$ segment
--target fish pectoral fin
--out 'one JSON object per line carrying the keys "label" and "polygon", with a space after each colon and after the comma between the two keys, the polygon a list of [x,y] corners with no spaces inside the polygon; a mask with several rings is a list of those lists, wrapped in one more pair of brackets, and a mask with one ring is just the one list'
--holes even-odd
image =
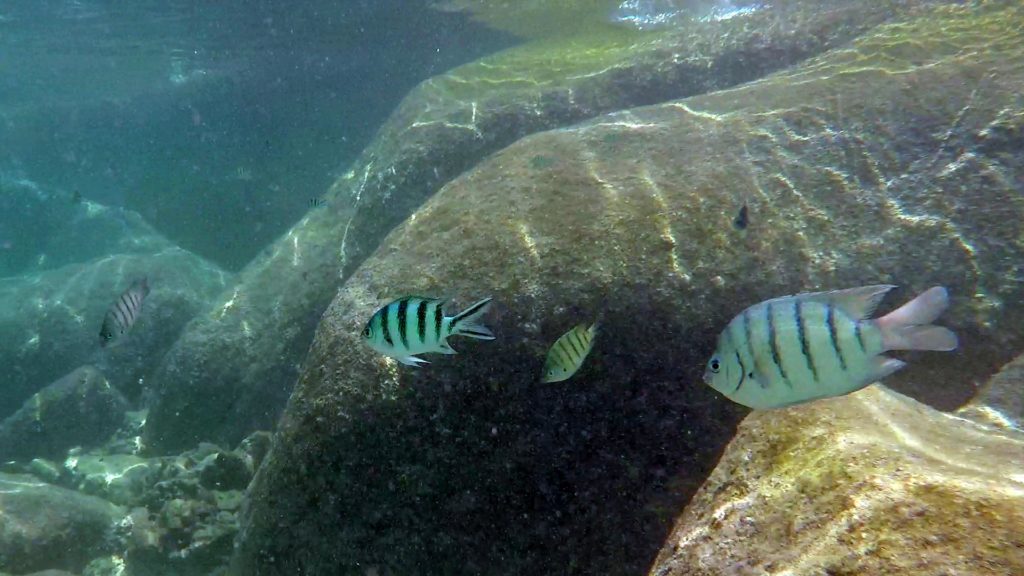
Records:
{"label": "fish pectoral fin", "polygon": [[445,343],[440,344],[439,348],[439,352],[445,354],[458,354],[450,345],[445,342]]}
{"label": "fish pectoral fin", "polygon": [[879,381],[899,370],[904,367],[906,363],[897,359],[880,355],[874,358],[872,369],[866,379],[865,386],[872,383]]}
{"label": "fish pectoral fin", "polygon": [[411,366],[417,367],[422,364],[429,364],[429,361],[424,360],[415,356],[408,356],[406,357],[397,358],[397,361],[403,364]]}

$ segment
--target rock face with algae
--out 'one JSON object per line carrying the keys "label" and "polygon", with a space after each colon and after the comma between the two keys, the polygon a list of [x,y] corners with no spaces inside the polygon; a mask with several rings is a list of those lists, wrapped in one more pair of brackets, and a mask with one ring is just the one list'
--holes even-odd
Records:
{"label": "rock face with algae", "polygon": [[982,426],[932,409],[879,385],[853,394],[784,410],[756,412],[746,418],[711,476],[685,510],[650,572],[651,576],[686,576],[788,574],[795,576],[829,574],[963,574],[999,576],[1024,573],[1024,434]]}
{"label": "rock face with algae", "polygon": [[[883,26],[850,45],[773,76],[730,90],[604,116],[578,126],[523,138],[448,184],[402,225],[351,275],[324,316],[271,452],[254,480],[232,569],[235,574],[440,573],[571,573],[632,574],[648,568],[667,537],[674,508],[687,501],[713,465],[740,412],[698,381],[719,329],[743,306],[783,293],[892,281],[906,286],[894,301],[935,283],[950,287],[954,306],[943,320],[971,343],[971,354],[917,355],[895,384],[942,405],[962,402],[969,386],[923,387],[942,371],[952,383],[997,367],[1022,340],[1023,310],[1007,305],[1024,299],[1017,263],[1024,255],[1018,224],[1024,213],[1019,177],[1024,160],[1012,153],[1014,132],[998,129],[1019,110],[1024,77],[1024,15],[1018,6],[940,9],[905,23]],[[449,313],[483,295],[493,295],[497,304],[486,322],[499,337],[494,342],[451,341],[459,355],[428,357],[434,364],[416,371],[380,358],[360,341],[360,330],[374,310],[392,297],[410,293],[452,297]],[[572,325],[601,316],[603,326],[591,357],[575,379],[553,386],[537,383],[547,346]],[[732,223],[743,204],[749,208],[749,225],[740,231]],[[1000,206],[998,215],[968,207]]]}
{"label": "rock face with algae", "polygon": [[[849,41],[878,23],[914,12],[927,2],[882,3],[866,1],[847,2],[824,10],[815,2],[791,2],[738,19],[702,25],[693,24],[649,36],[621,30],[539,41],[469,64],[423,83],[406,98],[351,169],[329,192],[327,208],[311,213],[241,273],[237,285],[225,291],[211,309],[188,328],[153,378],[158,391],[146,429],[146,444],[158,453],[183,448],[202,440],[234,443],[251,430],[272,426],[297,377],[297,366],[284,360],[303,355],[321,315],[339,285],[378,245],[384,236],[450,180],[499,149],[530,133],[565,126],[606,112],[688,96],[748,81]],[[532,165],[542,166],[552,160],[539,154]]]}

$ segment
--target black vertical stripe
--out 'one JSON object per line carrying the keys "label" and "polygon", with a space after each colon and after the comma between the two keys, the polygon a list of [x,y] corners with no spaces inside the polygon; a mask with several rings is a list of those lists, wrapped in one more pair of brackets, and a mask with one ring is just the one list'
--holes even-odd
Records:
{"label": "black vertical stripe", "polygon": [[[745,338],[747,343],[748,351],[752,359],[754,372],[761,373],[757,360],[757,356],[753,344],[749,308],[743,311],[742,316],[743,321]],[[767,385],[762,381],[761,386]]]}
{"label": "black vertical stripe", "polygon": [[381,317],[381,329],[384,341],[389,345],[393,347],[394,343],[389,324],[389,319],[391,306],[390,304],[380,311]]}
{"label": "black vertical stripe", "polygon": [[562,340],[567,343],[576,357],[580,356],[582,352],[582,348],[578,348],[576,339],[574,338],[575,334],[574,330],[569,331]]}
{"label": "black vertical stripe", "polygon": [[582,335],[581,336],[582,329],[573,329],[572,335],[579,347],[581,357],[586,350],[586,343]]}
{"label": "black vertical stripe", "polygon": [[767,316],[767,320],[769,331],[769,343],[773,362],[777,368],[784,382],[792,389],[792,385],[789,381],[780,357],[777,339],[777,333],[774,321],[774,316],[772,306],[774,304],[770,303],[766,306]]}
{"label": "black vertical stripe", "polygon": [[567,342],[568,338],[562,338],[558,340],[558,345],[559,345],[567,362],[566,367],[568,367],[575,363],[576,359],[575,348],[571,348],[571,343]]}
{"label": "black vertical stripe", "polygon": [[132,305],[126,293],[121,296],[120,302],[123,306],[123,310],[132,323],[134,322],[135,318],[135,313]]}
{"label": "black vertical stripe", "polygon": [[422,344],[426,342],[426,330],[427,322],[426,324],[427,302],[423,300],[419,300],[417,304],[417,331],[419,340]]}
{"label": "black vertical stripe", "polygon": [[838,341],[837,331],[835,323],[834,311],[834,307],[826,304],[827,314],[826,319],[829,329],[830,341],[834,351],[840,362],[841,370],[846,371],[847,369],[847,365]]}
{"label": "black vertical stripe", "polygon": [[441,343],[441,333],[443,321],[443,311],[441,302],[435,302],[434,317],[434,322],[435,338],[437,343]]}
{"label": "black vertical stripe", "polygon": [[794,303],[794,314],[798,331],[798,335],[801,345],[801,350],[806,360],[807,366],[812,373],[814,381],[818,382],[818,375],[809,345],[804,324],[803,311],[803,301],[795,298]]}
{"label": "black vertical stripe", "polygon": [[121,332],[122,332],[126,329],[128,325],[128,321],[127,317],[122,309],[120,302],[116,302],[112,309],[115,319]]}
{"label": "black vertical stripe", "polygon": [[855,324],[855,335],[859,345],[862,352],[866,352],[865,345],[862,334],[861,327],[862,321],[858,320]]}
{"label": "black vertical stripe", "polygon": [[398,334],[403,346],[408,348],[408,328],[407,323],[408,299],[403,299],[398,303],[397,314]]}
{"label": "black vertical stripe", "polygon": [[734,390],[734,393],[738,391],[743,384],[746,378],[746,369],[742,361],[738,351],[734,351],[736,358],[737,362],[741,369],[741,378],[739,382]]}

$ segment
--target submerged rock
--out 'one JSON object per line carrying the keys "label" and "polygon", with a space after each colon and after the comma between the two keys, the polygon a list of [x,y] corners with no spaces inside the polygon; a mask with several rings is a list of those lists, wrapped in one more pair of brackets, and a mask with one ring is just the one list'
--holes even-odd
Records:
{"label": "submerged rock", "polygon": [[88,448],[99,445],[108,439],[123,423],[127,405],[122,395],[112,387],[103,375],[92,366],[85,366],[75,370],[33,395],[17,412],[0,422],[0,460],[25,459],[36,457],[62,459],[68,449],[77,446]]}
{"label": "submerged rock", "polygon": [[[1020,155],[985,155],[977,136],[1007,108],[1019,107],[1024,76],[1024,14],[1019,6],[935,10],[907,24],[884,26],[852,45],[775,76],[726,91],[602,117],[586,124],[525,138],[450,183],[388,237],[349,279],[326,312],[270,453],[254,479],[233,564],[235,574],[354,573],[369,565],[400,573],[479,573],[499,564],[508,573],[637,573],[650,567],[675,515],[711,469],[740,412],[699,381],[720,328],[743,306],[780,294],[892,281],[907,287],[894,301],[934,284],[949,286],[954,306],[943,320],[971,343],[969,354],[916,354],[896,383],[939,404],[963,401],[970,379],[1024,343],[1024,310],[1008,304],[1024,300],[1015,264],[1024,258],[1018,224],[1024,215],[1016,173],[1024,169]],[[453,339],[458,356],[432,355],[430,366],[414,370],[384,359],[365,346],[359,333],[372,312],[391,297],[408,293],[453,297],[448,313],[480,296],[493,295],[497,305],[486,321],[498,337],[493,343]],[[572,380],[555,385],[537,383],[546,348],[570,326],[601,316],[603,329],[585,366]],[[740,232],[732,223],[742,205],[749,205],[749,224]],[[999,211],[967,210],[963,206],[999,206]],[[950,382],[949,387],[919,386],[918,382]]]}
{"label": "submerged rock", "polygon": [[1024,434],[1003,432],[934,410],[878,385],[852,395],[789,409],[752,413],[744,422],[709,479],[685,510],[651,571],[651,576],[787,573],[795,576],[829,574],[963,574],[999,576],[1024,573]]}
{"label": "submerged rock", "polygon": [[[424,82],[405,99],[346,176],[334,185],[325,208],[314,211],[241,273],[237,286],[222,293],[210,314],[194,321],[169,353],[153,380],[159,391],[147,423],[146,442],[154,451],[173,452],[205,439],[234,444],[250,431],[273,427],[299,372],[292,358],[302,357],[337,286],[378,246],[384,235],[450,180],[499,149],[528,134],[568,125],[610,111],[692,95],[749,81],[846,42],[880,22],[908,13],[926,2],[882,3],[858,0],[821,9],[819,2],[792,2],[739,19],[701,25],[694,23],[646,36],[623,31],[544,41],[512,49]],[[561,169],[558,153],[540,158],[533,166]]]}
{"label": "submerged rock", "polygon": [[957,411],[959,415],[986,424],[1003,428],[1014,428],[1024,431],[1024,354],[1007,364],[983,386],[969,404]]}
{"label": "submerged rock", "polygon": [[[185,324],[204,308],[211,297],[223,289],[229,277],[213,265],[183,250],[169,246],[157,253],[109,255],[98,260],[10,278],[0,278],[0,365],[5,366],[4,394],[0,398],[0,418],[10,415],[35,392],[74,368],[86,364],[96,365],[113,386],[133,400],[141,391],[140,379],[148,375],[177,337]],[[134,279],[143,276],[149,277],[152,291],[145,301],[142,314],[130,332],[112,345],[101,349],[98,334],[107,310]]]}
{"label": "submerged rock", "polygon": [[31,181],[7,178],[0,175],[0,278],[58,268],[69,264],[80,263],[113,254],[144,254],[158,252],[169,247],[170,243],[160,235],[135,212],[82,200],[74,191],[45,190]]}
{"label": "submerged rock", "polygon": [[112,541],[109,537],[114,526],[124,514],[120,507],[100,499],[43,483],[30,476],[0,474],[0,566],[17,574],[46,569],[60,569],[80,572],[90,559],[109,551]]}

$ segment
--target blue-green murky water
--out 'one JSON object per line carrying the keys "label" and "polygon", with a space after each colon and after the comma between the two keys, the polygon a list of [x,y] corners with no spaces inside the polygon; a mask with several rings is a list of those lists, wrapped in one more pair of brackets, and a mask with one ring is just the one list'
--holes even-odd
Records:
{"label": "blue-green murky water", "polygon": [[[1024,489],[1023,384],[1018,361],[988,381],[1024,350],[1024,98],[1024,12],[1016,2],[721,0],[150,2],[13,0],[0,10],[0,574],[144,575],[357,574],[1014,574],[1024,570],[1019,506]],[[934,284],[949,289],[949,307],[938,321],[960,337],[956,351],[895,353],[906,365],[880,388],[764,413],[735,404],[702,382],[713,361],[744,367],[738,385],[793,386],[794,359],[807,361],[806,380],[845,372],[853,340],[831,314],[851,311],[843,302],[823,307],[815,342],[813,317],[749,319],[724,342],[718,335],[743,309],[774,296],[877,284],[898,285],[879,317]],[[993,534],[983,558],[973,565],[965,530]],[[965,509],[965,525],[953,527],[932,493]],[[493,304],[471,322],[457,314],[486,296]],[[910,549],[883,553],[902,529]],[[598,323],[586,341],[567,330]],[[542,381],[541,371],[557,365],[560,381]],[[806,454],[820,437],[831,452]],[[793,391],[801,399],[835,394]]]}

